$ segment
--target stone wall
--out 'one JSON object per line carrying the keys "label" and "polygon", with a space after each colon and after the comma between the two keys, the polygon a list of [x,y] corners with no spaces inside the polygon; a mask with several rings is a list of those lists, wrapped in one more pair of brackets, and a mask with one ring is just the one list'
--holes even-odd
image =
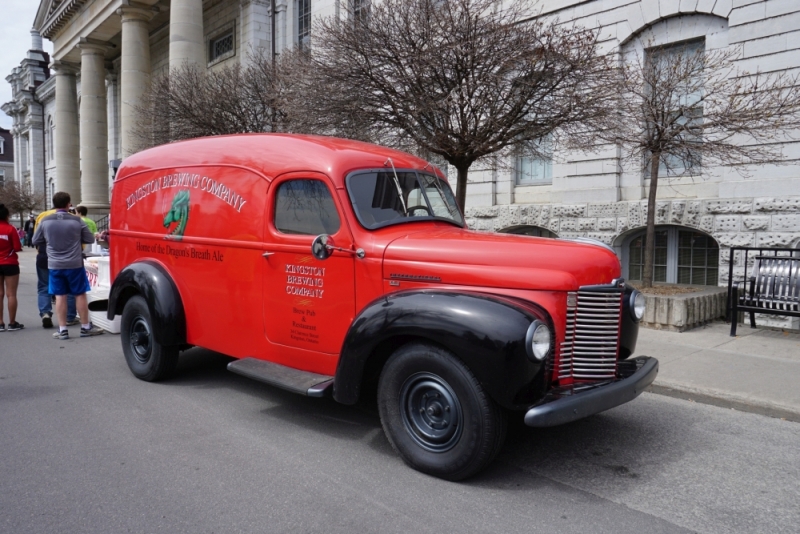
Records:
{"label": "stone wall", "polygon": [[[800,248],[800,196],[788,196],[782,198],[768,197],[725,199],[712,199],[662,200],[657,202],[656,224],[681,226],[701,231],[713,237],[720,247],[719,284],[726,287],[728,280],[728,264],[731,247]],[[499,231],[521,226],[533,226],[547,229],[563,238],[576,237],[590,237],[619,248],[626,235],[645,228],[647,212],[647,200],[591,204],[520,204],[483,207],[467,207],[466,219],[470,228],[483,231]],[[800,322],[797,318],[758,315],[758,325],[784,328],[799,328]],[[743,279],[745,267],[742,253],[734,255],[734,281]]]}
{"label": "stone wall", "polygon": [[[788,196],[782,198],[764,197],[758,198],[663,200],[657,201],[656,224],[681,226],[698,230],[710,235],[716,240],[720,248],[720,284],[727,284],[727,261],[730,247],[800,247],[800,196]],[[591,204],[519,204],[484,207],[468,207],[466,211],[467,224],[473,229],[485,231],[500,231],[519,226],[533,226],[547,229],[561,237],[591,237],[613,246],[621,246],[621,238],[632,231],[645,228],[647,213],[647,200]],[[736,263],[733,275],[743,275],[744,264]]]}

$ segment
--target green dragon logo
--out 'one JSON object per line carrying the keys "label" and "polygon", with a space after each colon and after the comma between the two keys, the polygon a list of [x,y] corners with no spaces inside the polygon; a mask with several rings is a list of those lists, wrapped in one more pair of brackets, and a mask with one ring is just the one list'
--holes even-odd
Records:
{"label": "green dragon logo", "polygon": [[189,217],[189,203],[190,199],[189,190],[181,190],[174,196],[170,209],[167,213],[163,222],[163,226],[168,229],[174,223],[178,223],[176,227],[167,235],[179,240],[183,236]]}

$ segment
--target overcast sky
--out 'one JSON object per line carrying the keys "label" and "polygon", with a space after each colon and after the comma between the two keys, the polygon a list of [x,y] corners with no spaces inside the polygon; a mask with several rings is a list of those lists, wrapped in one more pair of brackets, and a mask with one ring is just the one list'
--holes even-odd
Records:
{"label": "overcast sky", "polygon": [[[24,58],[31,45],[30,31],[40,2],[39,0],[0,0],[0,105],[11,100],[11,87],[5,79],[11,72],[13,68],[17,67]],[[0,109],[0,126],[9,130],[13,123],[12,119]],[[43,38],[45,52],[52,53],[52,43]]]}

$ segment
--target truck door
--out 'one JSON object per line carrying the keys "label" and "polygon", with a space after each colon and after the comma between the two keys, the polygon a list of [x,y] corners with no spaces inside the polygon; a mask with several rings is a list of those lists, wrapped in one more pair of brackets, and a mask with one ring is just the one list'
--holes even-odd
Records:
{"label": "truck door", "polygon": [[345,334],[355,314],[354,255],[344,252],[335,252],[325,261],[316,260],[311,253],[312,240],[319,234],[329,234],[337,247],[352,249],[353,240],[342,211],[333,194],[332,184],[326,176],[313,173],[290,173],[275,180],[271,186],[267,201],[268,216],[264,257],[264,284],[263,309],[266,337],[275,347],[272,359],[285,365],[325,374],[333,374]]}

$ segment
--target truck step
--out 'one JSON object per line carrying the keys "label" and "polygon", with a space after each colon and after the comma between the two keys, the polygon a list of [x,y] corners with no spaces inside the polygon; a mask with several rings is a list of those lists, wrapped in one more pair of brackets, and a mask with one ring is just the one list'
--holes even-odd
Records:
{"label": "truck step", "polygon": [[264,360],[249,357],[236,360],[228,364],[227,369],[238,374],[296,393],[312,397],[324,397],[331,392],[333,385],[333,377],[300,370]]}

